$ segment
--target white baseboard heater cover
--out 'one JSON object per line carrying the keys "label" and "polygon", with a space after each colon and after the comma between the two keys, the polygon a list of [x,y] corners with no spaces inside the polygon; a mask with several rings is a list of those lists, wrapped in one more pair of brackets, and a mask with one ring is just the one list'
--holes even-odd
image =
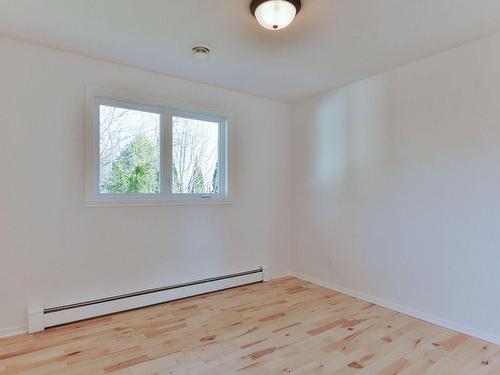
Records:
{"label": "white baseboard heater cover", "polygon": [[184,298],[239,286],[265,281],[269,280],[267,268],[260,267],[257,269],[178,284],[98,299],[54,307],[32,306],[28,307],[28,333],[38,332],[50,327],[109,314]]}

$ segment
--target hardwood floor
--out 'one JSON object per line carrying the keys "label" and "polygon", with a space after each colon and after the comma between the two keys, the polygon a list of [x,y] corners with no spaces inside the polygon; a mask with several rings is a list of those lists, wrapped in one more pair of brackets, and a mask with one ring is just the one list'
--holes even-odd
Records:
{"label": "hardwood floor", "polygon": [[294,278],[284,278],[263,284],[256,284],[63,326],[33,335],[23,335],[0,340],[0,374],[105,374],[126,375],[149,374],[239,374],[243,375],[292,374],[500,374],[500,347],[410,317]]}

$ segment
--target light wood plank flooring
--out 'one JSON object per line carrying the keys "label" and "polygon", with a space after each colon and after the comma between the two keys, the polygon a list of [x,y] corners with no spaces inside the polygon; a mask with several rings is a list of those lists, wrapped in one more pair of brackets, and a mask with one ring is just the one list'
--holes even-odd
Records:
{"label": "light wood plank flooring", "polygon": [[407,316],[291,277],[266,283],[242,287],[54,328],[39,334],[18,336],[0,340],[0,374],[83,374],[87,375],[98,374],[133,375],[142,374],[239,374],[243,375],[290,374],[500,374],[500,347]]}

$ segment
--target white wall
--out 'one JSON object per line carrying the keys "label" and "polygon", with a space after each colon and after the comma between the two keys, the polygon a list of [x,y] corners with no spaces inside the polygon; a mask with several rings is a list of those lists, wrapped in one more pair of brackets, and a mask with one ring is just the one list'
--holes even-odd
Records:
{"label": "white wall", "polygon": [[420,61],[302,102],[294,106],[295,127],[294,134],[295,211],[293,267],[297,272],[352,291],[381,299],[393,305],[397,304],[422,316],[441,318],[452,325],[500,343],[500,36],[494,36]]}
{"label": "white wall", "polygon": [[[26,324],[26,307],[32,303],[56,304],[153,287],[267,265],[277,274],[289,269],[290,221],[288,186],[290,136],[287,105],[277,102],[164,76],[141,70],[65,53],[0,37],[0,156],[1,166],[0,189],[0,333],[7,333]],[[233,205],[139,207],[121,208],[84,208],[84,89],[87,84],[191,102],[196,104],[233,111],[231,150]]]}
{"label": "white wall", "polygon": [[[439,319],[500,343],[500,166],[500,35],[467,45],[293,105],[276,102],[11,40],[0,38],[0,159],[2,167],[0,181],[0,333],[25,326],[26,308],[31,303],[57,304],[173,283],[267,264],[276,275],[291,268],[296,272]],[[84,195],[84,89],[86,84],[181,100],[233,111],[232,165],[233,205],[108,208],[84,208]],[[290,111],[295,121],[290,125]]]}

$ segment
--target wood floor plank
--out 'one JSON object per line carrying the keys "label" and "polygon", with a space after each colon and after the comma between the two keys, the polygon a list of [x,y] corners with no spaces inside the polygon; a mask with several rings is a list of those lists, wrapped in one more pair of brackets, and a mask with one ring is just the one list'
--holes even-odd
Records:
{"label": "wood floor plank", "polygon": [[239,374],[244,375],[288,374],[303,375],[358,374],[363,375],[406,374],[462,374],[485,375],[500,374],[500,347],[396,312],[292,277],[288,277],[261,284],[255,284],[62,326],[32,335],[22,335],[0,340],[0,374],[51,375],[172,375],[176,374],[203,375]]}

